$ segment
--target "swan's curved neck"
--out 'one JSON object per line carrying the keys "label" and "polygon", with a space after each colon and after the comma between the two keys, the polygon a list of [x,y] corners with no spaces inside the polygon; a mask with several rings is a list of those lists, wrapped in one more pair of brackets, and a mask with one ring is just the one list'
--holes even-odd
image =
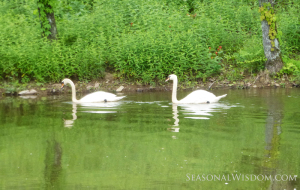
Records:
{"label": "swan's curved neck", "polygon": [[67,83],[69,83],[71,85],[72,91],[72,102],[78,102],[76,103],[81,102],[77,100],[76,97],[76,91],[74,83],[70,80],[68,80]]}
{"label": "swan's curved neck", "polygon": [[177,85],[178,81],[177,80],[177,76],[174,80],[173,78],[173,82],[172,97],[172,102],[174,103],[178,103],[177,96]]}

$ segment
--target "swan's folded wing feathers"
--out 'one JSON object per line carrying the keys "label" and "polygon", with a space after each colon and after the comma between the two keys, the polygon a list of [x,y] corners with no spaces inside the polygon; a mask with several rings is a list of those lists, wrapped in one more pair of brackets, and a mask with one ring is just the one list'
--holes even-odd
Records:
{"label": "swan's folded wing feathers", "polygon": [[207,101],[213,101],[211,100],[217,97],[212,93],[208,92],[204,90],[197,90],[191,93],[181,100],[179,101],[182,103],[207,103]]}
{"label": "swan's folded wing feathers", "polygon": [[101,102],[105,100],[106,98],[106,100],[110,100],[116,98],[116,95],[114,94],[102,91],[96,91],[98,92],[94,92],[85,96],[81,99],[79,100],[82,102]]}
{"label": "swan's folded wing feathers", "polygon": [[197,90],[186,96],[186,97],[179,101],[181,103],[212,103],[217,102],[222,98],[226,96],[226,94],[216,97],[214,94],[204,90]]}
{"label": "swan's folded wing feathers", "polygon": [[109,101],[116,101],[120,100],[126,96],[116,96],[114,97],[106,100]]}

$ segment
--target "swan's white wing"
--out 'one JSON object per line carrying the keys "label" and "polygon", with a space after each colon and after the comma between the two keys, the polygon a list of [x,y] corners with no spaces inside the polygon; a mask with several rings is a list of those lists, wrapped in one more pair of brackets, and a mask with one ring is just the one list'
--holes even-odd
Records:
{"label": "swan's white wing", "polygon": [[118,97],[114,94],[102,91],[98,91],[87,95],[81,99],[80,98],[80,102],[97,102],[112,101],[116,101],[121,99],[125,97],[125,96]]}
{"label": "swan's white wing", "polygon": [[214,94],[204,90],[197,90],[191,93],[181,100],[180,99],[179,103],[207,103],[209,100],[209,102],[213,101],[216,97]]}

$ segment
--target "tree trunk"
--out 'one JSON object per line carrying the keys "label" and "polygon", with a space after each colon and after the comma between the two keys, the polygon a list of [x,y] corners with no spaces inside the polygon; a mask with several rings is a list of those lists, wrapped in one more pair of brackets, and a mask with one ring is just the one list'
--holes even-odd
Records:
{"label": "tree trunk", "polygon": [[50,13],[48,13],[47,16],[47,18],[51,27],[49,31],[52,33],[47,36],[47,38],[51,40],[56,40],[57,38],[57,29],[55,19],[54,12]]}
{"label": "tree trunk", "polygon": [[[39,14],[41,21],[41,28],[43,29],[42,36],[46,36],[48,34],[47,38],[50,40],[56,40],[58,34],[55,19],[54,12],[52,7],[50,4],[46,3],[42,0],[38,0],[38,5],[41,4],[43,4],[43,8],[42,9],[39,5],[38,8]],[[50,26],[51,27],[47,27],[45,24],[45,20],[47,20]],[[51,10],[51,12],[47,11],[45,10]],[[49,32],[47,32],[48,30]],[[48,33],[50,32],[50,34]]]}
{"label": "tree trunk", "polygon": [[[266,20],[262,20],[261,24],[262,26],[262,33],[263,39],[264,53],[267,60],[265,64],[265,68],[272,74],[274,74],[278,72],[282,69],[283,65],[283,63],[281,57],[281,53],[278,39],[276,38],[273,40],[270,39],[269,34],[270,27],[267,21]],[[273,8],[273,0],[259,0],[259,4],[261,8],[263,5],[263,3],[271,3],[271,4]],[[275,30],[277,33],[276,25],[275,23]],[[274,44],[274,47],[272,47],[272,40]]]}

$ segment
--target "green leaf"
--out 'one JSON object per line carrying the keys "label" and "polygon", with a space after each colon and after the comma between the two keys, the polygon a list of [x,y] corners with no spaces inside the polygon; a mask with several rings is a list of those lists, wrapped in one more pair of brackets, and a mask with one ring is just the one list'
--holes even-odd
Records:
{"label": "green leaf", "polygon": [[50,31],[46,31],[45,34],[47,36],[51,34],[51,32]]}
{"label": "green leaf", "polygon": [[35,9],[33,12],[34,15],[38,15],[38,9]]}

